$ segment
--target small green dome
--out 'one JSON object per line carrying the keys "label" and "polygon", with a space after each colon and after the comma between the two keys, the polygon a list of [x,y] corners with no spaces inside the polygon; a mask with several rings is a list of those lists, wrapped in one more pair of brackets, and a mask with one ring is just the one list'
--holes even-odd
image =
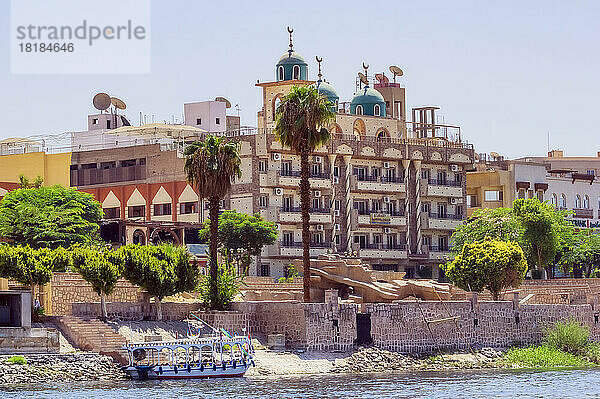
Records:
{"label": "small green dome", "polygon": [[308,65],[301,55],[294,51],[289,51],[283,54],[276,66],[276,77],[277,81],[290,80],[308,80]]}
{"label": "small green dome", "polygon": [[[356,110],[359,105],[363,108],[361,114],[365,115],[386,117],[386,110],[385,101],[380,92],[375,89],[371,88],[367,85],[355,94],[351,102],[350,107],[351,114],[357,114]],[[380,106],[378,115],[376,111],[376,105]]]}
{"label": "small green dome", "polygon": [[317,88],[318,92],[325,97],[328,101],[332,103],[334,112],[337,110],[337,106],[339,99],[339,97],[336,91],[332,85],[322,80],[318,80],[313,86]]}

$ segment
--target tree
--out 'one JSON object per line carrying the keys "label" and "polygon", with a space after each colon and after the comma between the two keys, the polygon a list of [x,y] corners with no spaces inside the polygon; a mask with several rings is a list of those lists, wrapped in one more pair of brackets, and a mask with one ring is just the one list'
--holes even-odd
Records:
{"label": "tree", "polygon": [[[275,243],[277,236],[277,228],[275,223],[266,221],[257,213],[252,216],[244,213],[239,213],[233,210],[227,210],[219,215],[218,232],[218,241],[224,250],[228,262],[235,261],[239,271],[241,265],[245,272],[250,262],[250,257],[260,255],[263,247]],[[208,220],[200,232],[200,238],[207,239],[210,235],[210,220]]]}
{"label": "tree", "polygon": [[563,230],[571,228],[569,223],[565,218],[566,214],[555,210],[553,206],[545,202],[541,202],[537,199],[516,199],[513,204],[513,211],[523,228],[523,240],[529,243],[531,249],[528,258],[531,264],[535,264],[537,270],[546,269],[547,271],[554,262],[557,254],[562,249],[561,236]]}
{"label": "tree", "polygon": [[571,234],[571,238],[561,255],[559,262],[565,272],[572,272],[575,277],[580,277],[584,276],[588,278],[592,276],[600,266],[600,235],[596,234],[589,230],[580,230]]}
{"label": "tree", "polygon": [[[226,263],[222,263],[219,267],[218,280],[218,298],[216,302],[222,306],[218,310],[227,310],[235,296],[239,291],[241,285],[244,284],[242,280],[242,276],[238,275],[230,264]],[[199,290],[199,296],[205,307],[211,307],[215,301],[213,299],[210,289],[210,280],[205,276],[201,278],[198,286]]]}
{"label": "tree", "polygon": [[86,244],[98,241],[99,222],[102,218],[102,211],[101,204],[90,194],[59,186],[43,187],[36,188],[22,188],[8,192],[0,203],[0,236],[11,240],[17,245],[27,245],[33,248],[46,248],[68,247],[77,243]]}
{"label": "tree", "polygon": [[198,282],[198,270],[190,261],[190,256],[184,246],[175,247],[170,245],[149,246],[127,245],[115,251],[114,255],[120,258],[118,262],[122,262],[123,268],[123,276],[133,284],[141,287],[156,299],[157,319],[162,320],[162,301],[165,297],[195,289]]}
{"label": "tree", "polygon": [[47,249],[35,249],[28,246],[12,246],[2,245],[0,248],[0,270],[2,273],[1,277],[8,278],[31,287],[32,295],[32,303],[35,303],[35,290],[36,286],[49,283],[52,277],[53,269],[55,259],[51,250]]}
{"label": "tree", "polygon": [[461,253],[443,267],[447,277],[458,287],[467,291],[480,292],[485,288],[489,289],[496,301],[501,291],[508,287],[517,287],[523,280],[527,271],[527,263],[523,251],[516,242],[506,242],[497,240],[487,239],[480,242],[468,243],[463,246]]}
{"label": "tree", "polygon": [[73,269],[79,273],[86,281],[90,283],[94,291],[100,296],[102,316],[107,319],[108,315],[106,305],[106,296],[112,293],[122,273],[122,266],[121,257],[102,249],[96,248],[75,248],[72,253],[72,257]]}
{"label": "tree", "polygon": [[[185,149],[186,160],[184,168],[188,182],[197,188],[200,199],[208,198],[209,204],[210,235],[209,244],[210,268],[210,284],[213,297],[217,301],[218,295],[218,220],[221,201],[230,190],[234,180],[241,177],[241,161],[239,156],[237,143],[226,141],[224,137],[218,137],[210,135],[203,141],[196,142]],[[215,301],[211,307],[222,307]]]}
{"label": "tree", "polygon": [[452,247],[452,251],[454,255],[461,254],[464,244],[482,241],[486,238],[490,238],[505,241],[513,241],[518,242],[521,247],[525,251],[529,244],[523,240],[523,228],[511,208],[503,208],[489,209],[485,208],[476,211],[469,219],[455,229],[451,237]]}
{"label": "tree", "polygon": [[301,170],[300,175],[300,193],[302,221],[303,263],[304,302],[310,302],[310,233],[309,229],[310,215],[310,208],[309,155],[319,147],[327,144],[330,139],[330,133],[325,127],[335,120],[335,114],[332,110],[331,103],[313,87],[297,87],[293,86],[288,96],[284,96],[276,111],[275,117],[276,123],[274,133],[278,141],[285,147],[289,148],[300,155]]}
{"label": "tree", "polygon": [[19,188],[40,188],[42,185],[44,180],[41,176],[37,175],[33,183],[31,183],[27,177],[25,175],[21,174],[20,176],[19,174]]}

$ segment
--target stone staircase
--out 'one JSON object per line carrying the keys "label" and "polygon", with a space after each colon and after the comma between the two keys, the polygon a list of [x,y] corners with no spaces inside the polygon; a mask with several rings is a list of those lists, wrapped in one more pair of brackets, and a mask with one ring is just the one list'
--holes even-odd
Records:
{"label": "stone staircase", "polygon": [[54,323],[63,334],[73,345],[82,350],[94,352],[110,356],[117,362],[126,365],[128,362],[127,352],[121,349],[126,340],[106,323],[96,318],[79,317],[71,316],[61,316],[54,319]]}

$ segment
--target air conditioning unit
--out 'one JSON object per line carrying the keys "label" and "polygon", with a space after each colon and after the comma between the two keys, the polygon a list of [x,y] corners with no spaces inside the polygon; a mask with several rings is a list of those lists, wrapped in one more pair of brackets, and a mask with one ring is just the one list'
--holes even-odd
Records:
{"label": "air conditioning unit", "polygon": [[335,177],[333,178],[334,184],[339,184],[339,177]]}
{"label": "air conditioning unit", "polygon": [[390,197],[386,196],[383,197],[383,202],[387,204],[388,203],[390,203]]}
{"label": "air conditioning unit", "polygon": [[387,169],[391,168],[390,163],[388,162],[383,162],[383,167]]}
{"label": "air conditioning unit", "polygon": [[324,230],[324,226],[322,225],[316,225],[316,230],[318,231],[322,231]]}
{"label": "air conditioning unit", "polygon": [[451,166],[451,171],[454,172],[458,172],[459,170],[459,166],[454,164],[452,165]]}
{"label": "air conditioning unit", "polygon": [[323,162],[323,158],[320,156],[314,156],[314,162],[317,163],[321,163]]}
{"label": "air conditioning unit", "polygon": [[334,227],[335,231],[340,231],[341,229],[340,224],[335,224]]}
{"label": "air conditioning unit", "polygon": [[282,188],[276,187],[278,188],[274,188],[274,194],[278,196],[282,196],[284,192]]}
{"label": "air conditioning unit", "polygon": [[387,227],[384,228],[384,233],[388,234],[391,233],[391,228]]}
{"label": "air conditioning unit", "polygon": [[315,198],[320,198],[321,196],[321,191],[317,190],[316,189],[313,193]]}
{"label": "air conditioning unit", "polygon": [[334,216],[340,216],[340,210],[334,210]]}
{"label": "air conditioning unit", "polygon": [[453,205],[456,205],[458,202],[456,198],[450,198],[449,203]]}
{"label": "air conditioning unit", "polygon": [[280,161],[281,159],[281,154],[277,153],[273,153],[272,155],[272,159],[275,161]]}

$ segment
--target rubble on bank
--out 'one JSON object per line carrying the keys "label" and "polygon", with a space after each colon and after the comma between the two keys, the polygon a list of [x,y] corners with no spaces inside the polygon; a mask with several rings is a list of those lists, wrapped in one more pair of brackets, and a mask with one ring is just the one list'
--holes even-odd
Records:
{"label": "rubble on bank", "polygon": [[8,362],[9,356],[0,356],[0,385],[25,384],[43,384],[55,382],[90,381],[112,381],[125,379],[125,375],[117,364],[108,356],[85,352],[78,353],[60,354],[22,355],[28,363],[21,365]]}

